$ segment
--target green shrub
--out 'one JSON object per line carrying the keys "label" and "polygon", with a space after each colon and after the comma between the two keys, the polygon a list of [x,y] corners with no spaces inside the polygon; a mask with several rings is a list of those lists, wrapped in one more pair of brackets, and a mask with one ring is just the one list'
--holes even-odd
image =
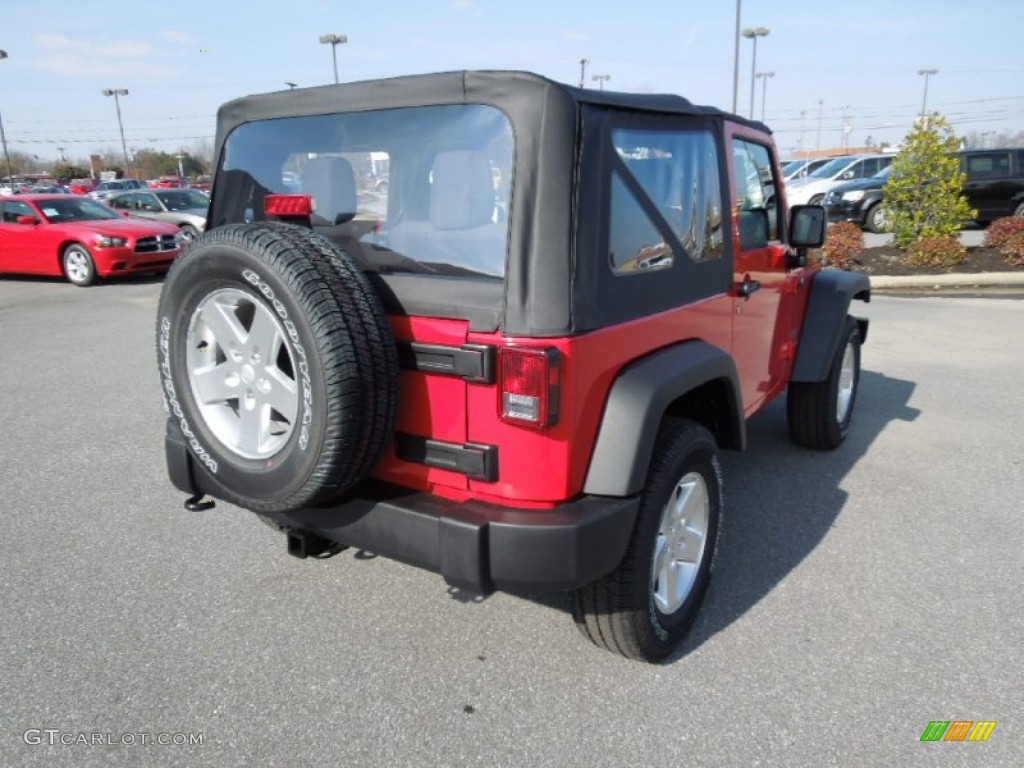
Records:
{"label": "green shrub", "polygon": [[950,269],[966,261],[967,251],[956,236],[941,236],[923,237],[913,242],[907,250],[907,262],[916,266],[944,269]]}
{"label": "green shrub", "polygon": [[828,227],[826,239],[822,249],[823,253],[822,263],[826,266],[849,270],[853,265],[855,257],[864,250],[864,235],[858,226],[851,222],[841,222]]}
{"label": "green shrub", "polygon": [[1024,217],[1012,216],[997,219],[990,224],[985,233],[984,242],[984,247],[996,248],[1002,250],[1003,245],[1014,235],[1024,232]]}
{"label": "green shrub", "polygon": [[960,142],[946,119],[936,113],[919,119],[905,140],[903,148],[894,160],[890,176],[884,188],[884,208],[896,247],[904,249],[920,238],[955,236],[964,221],[977,216],[961,193],[965,177],[956,154]]}

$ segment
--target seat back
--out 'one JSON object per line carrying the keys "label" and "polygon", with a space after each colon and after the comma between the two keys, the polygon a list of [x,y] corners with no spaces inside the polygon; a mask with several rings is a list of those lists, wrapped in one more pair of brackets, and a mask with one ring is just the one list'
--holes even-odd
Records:
{"label": "seat back", "polygon": [[357,197],[355,177],[352,167],[346,159],[335,157],[317,157],[308,161],[303,171],[302,182],[302,192],[313,197],[315,209],[312,219],[313,226],[334,226],[345,223],[355,217],[357,210]]}

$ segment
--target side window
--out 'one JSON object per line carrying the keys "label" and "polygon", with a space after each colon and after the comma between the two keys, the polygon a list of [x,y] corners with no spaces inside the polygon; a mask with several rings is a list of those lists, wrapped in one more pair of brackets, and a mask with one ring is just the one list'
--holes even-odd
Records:
{"label": "side window", "polygon": [[733,172],[734,194],[733,203],[739,227],[740,249],[747,250],[762,248],[779,239],[778,225],[779,217],[776,183],[768,147],[746,140],[737,138],[733,142]]}
{"label": "side window", "polygon": [[16,224],[18,216],[31,216],[36,217],[36,214],[28,204],[21,202],[8,201],[3,203],[2,214],[2,219],[3,223]]}
{"label": "side window", "polygon": [[109,199],[105,202],[110,206],[119,210],[129,209],[130,205],[130,199],[133,195],[123,194]]}
{"label": "side window", "polygon": [[1010,175],[1009,154],[997,152],[973,155],[968,155],[966,171],[970,179],[991,179],[1004,178]]}
{"label": "side window", "polygon": [[672,268],[682,259],[692,263],[719,261],[724,255],[723,217],[718,154],[712,135],[705,131],[642,130],[622,128],[613,130],[612,138],[619,161],[612,176],[609,233],[609,259],[613,272],[620,275]]}

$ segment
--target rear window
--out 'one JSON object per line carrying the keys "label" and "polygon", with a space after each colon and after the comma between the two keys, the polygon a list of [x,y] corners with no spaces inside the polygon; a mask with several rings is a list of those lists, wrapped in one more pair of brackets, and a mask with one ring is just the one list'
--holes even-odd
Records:
{"label": "rear window", "polygon": [[313,228],[336,242],[368,271],[383,273],[399,272],[502,279],[505,273],[508,232],[507,210],[513,171],[513,136],[507,116],[495,107],[474,104],[420,107],[275,119],[243,124],[228,137],[213,207],[214,225],[264,219],[263,198],[269,193],[308,193],[314,200]]}

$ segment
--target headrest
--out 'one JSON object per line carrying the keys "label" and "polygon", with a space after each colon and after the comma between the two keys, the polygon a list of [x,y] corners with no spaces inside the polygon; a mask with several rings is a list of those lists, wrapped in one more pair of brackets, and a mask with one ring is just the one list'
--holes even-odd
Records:
{"label": "headrest", "polygon": [[444,230],[469,229],[491,223],[494,212],[494,183],[490,164],[485,156],[471,151],[450,151],[438,153],[433,165],[433,179],[430,202],[430,219],[435,228]]}
{"label": "headrest", "polygon": [[355,217],[357,209],[357,196],[354,172],[349,162],[343,158],[331,157],[316,157],[307,162],[302,173],[302,192],[313,196],[315,211],[311,219],[314,225],[331,225],[342,224]]}

